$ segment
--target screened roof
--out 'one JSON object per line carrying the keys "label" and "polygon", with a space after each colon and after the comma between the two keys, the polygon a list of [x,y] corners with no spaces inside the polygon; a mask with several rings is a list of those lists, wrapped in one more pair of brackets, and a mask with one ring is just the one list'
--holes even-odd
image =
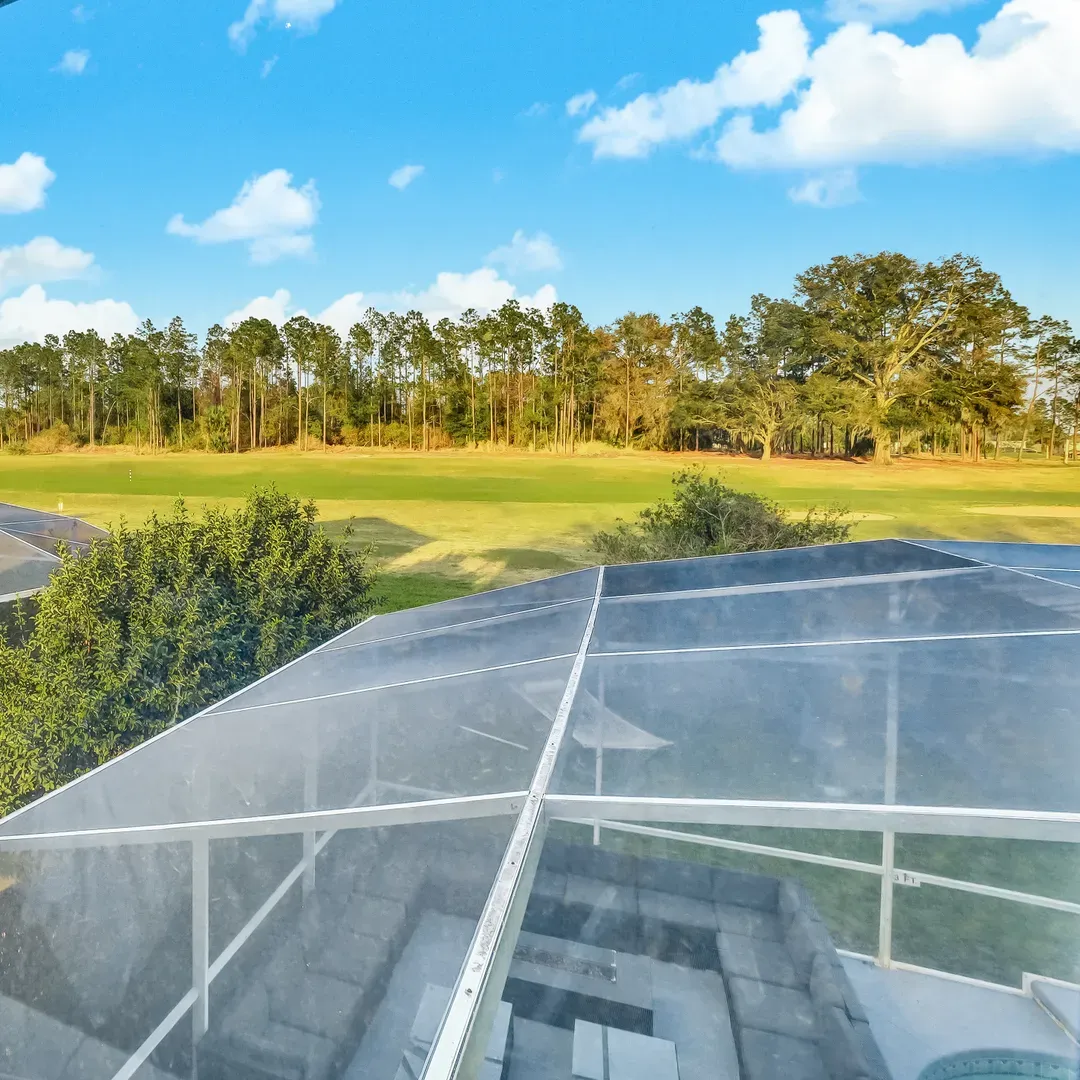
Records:
{"label": "screened roof", "polygon": [[0,600],[38,590],[47,584],[51,573],[59,563],[56,552],[58,542],[64,541],[77,551],[85,550],[93,538],[106,535],[103,531],[81,520],[6,503],[0,503]]}
{"label": "screened roof", "polygon": [[[984,835],[1010,835],[1016,821],[1080,813],[1080,729],[1080,547],[886,540],[823,547],[593,569],[373,618],[127,754],[0,822],[0,851],[35,853],[26,875],[29,918],[51,920],[55,958],[86,1002],[105,1002],[123,1016],[131,972],[151,963],[155,924],[197,908],[199,843],[209,841],[208,946],[209,980],[222,971],[280,891],[270,891],[300,853],[274,846],[304,832],[324,846],[339,827],[365,834],[364,824],[385,826],[392,839],[364,849],[365,866],[399,865],[404,844],[417,864],[436,859],[447,841],[434,825],[453,821],[457,845],[484,854],[447,863],[487,900],[486,930],[444,957],[461,976],[444,1023],[448,1041],[477,1002],[457,994],[508,916],[508,893],[495,883],[519,875],[541,805],[566,817],[586,816],[588,802],[626,820],[747,821],[771,824],[777,807],[818,827],[836,827],[816,812],[976,808],[1008,824]],[[181,966],[142,1021],[126,1020],[125,1049],[157,1047],[167,1006],[174,1025],[201,995]],[[107,895],[119,887],[135,916],[117,927]],[[251,884],[252,866],[282,871]],[[943,832],[983,828],[951,823]]]}
{"label": "screened roof", "polygon": [[[642,751],[623,750],[604,777],[603,795],[882,802],[890,680],[894,680],[898,711],[895,803],[1080,811],[1079,737],[1073,719],[1080,683],[1080,547],[882,541],[607,568],[552,791],[595,795],[591,754],[597,742],[640,744]],[[298,732],[319,748],[320,780],[316,809],[352,806],[357,763],[368,761],[372,725],[379,724],[380,803],[399,801],[393,791],[416,797],[470,796],[527,789],[548,736],[593,606],[598,570],[588,570],[387,615],[376,616],[81,781],[0,823],[0,834],[167,824],[305,810]]]}

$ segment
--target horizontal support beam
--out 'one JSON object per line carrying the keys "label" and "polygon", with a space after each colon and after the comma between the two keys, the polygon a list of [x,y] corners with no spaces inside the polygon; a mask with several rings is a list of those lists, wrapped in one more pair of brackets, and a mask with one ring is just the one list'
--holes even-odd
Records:
{"label": "horizontal support beam", "polygon": [[496,615],[488,616],[400,633],[337,645],[322,651],[327,652],[352,650],[371,645],[384,644],[406,639],[468,629],[478,626],[519,617],[523,617],[574,604],[581,604],[589,602],[589,597],[551,602]]}
{"label": "horizontal support beam", "polygon": [[[825,866],[838,869],[860,872],[880,877],[883,871],[881,864],[873,864],[815,853],[733,840],[701,834],[683,832],[625,822],[620,822],[601,819],[598,823],[602,829],[690,844],[710,847]],[[597,824],[596,819],[559,819],[570,821],[575,824],[591,826]]]}
{"label": "horizontal support beam", "polygon": [[899,833],[1025,839],[1080,843],[1080,814],[1048,811],[807,802],[568,795],[549,794],[545,802],[548,814],[555,817],[652,822],[735,825],[876,832],[891,830]]}
{"label": "horizontal support beam", "polygon": [[891,635],[878,637],[782,642],[750,643],[663,649],[616,650],[590,653],[590,659],[609,658],[626,658],[660,656],[692,656],[696,654],[710,654],[740,652],[761,652],[781,650],[838,648],[857,646],[877,646],[927,643],[1036,638],[1067,637],[1080,635],[1080,628],[945,634],[911,635],[907,636]]}
{"label": "horizontal support beam", "polygon": [[751,584],[607,596],[601,601],[604,607],[628,602],[642,603],[704,598],[724,598],[732,596],[794,592],[917,581],[958,575],[985,574],[988,567],[982,563],[969,566],[902,572],[775,581]]}
{"label": "horizontal support beam", "polygon": [[503,664],[436,675],[323,694],[217,710],[210,715],[218,716],[307,704],[414,686],[499,672],[573,658],[573,654],[558,654]]}
{"label": "horizontal support beam", "polygon": [[61,832],[0,837],[0,851],[14,851],[106,847],[188,841],[198,836],[212,839],[294,834],[313,829],[353,829],[392,825],[461,820],[516,814],[521,810],[527,792],[496,794],[435,799],[390,805],[362,806],[265,816],[69,832]]}

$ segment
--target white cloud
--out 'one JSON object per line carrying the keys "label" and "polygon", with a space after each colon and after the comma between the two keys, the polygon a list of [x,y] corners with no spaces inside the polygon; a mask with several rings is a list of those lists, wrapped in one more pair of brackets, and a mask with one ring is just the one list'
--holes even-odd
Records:
{"label": "white cloud", "polygon": [[592,144],[595,157],[644,157],[660,143],[688,138],[714,125],[725,109],[762,105],[777,105],[792,91],[806,70],[810,37],[797,12],[781,11],[765,14],[758,19],[759,39],[757,50],[741,53],[730,62],[719,67],[710,82],[686,79],[657,93],[644,93],[622,107],[607,107],[579,130],[578,140]]}
{"label": "white cloud", "polygon": [[71,14],[74,21],[81,23],[87,22],[93,17],[91,12],[88,11],[83,4],[78,4],[72,9]]}
{"label": "white cloud", "polygon": [[527,118],[538,118],[546,115],[549,109],[549,103],[541,101],[534,101],[531,105],[524,109],[520,115]]}
{"label": "white cloud", "polygon": [[[352,326],[361,320],[368,308],[403,313],[410,310],[419,310],[433,323],[444,317],[457,318],[470,307],[483,314],[496,309],[508,300],[516,298],[522,306],[546,311],[557,301],[557,294],[554,285],[545,284],[531,294],[520,295],[512,283],[500,277],[497,271],[487,266],[468,273],[440,272],[431,286],[418,291],[408,290],[366,293],[358,291],[345,294],[311,317],[316,322],[330,326],[344,337]],[[268,319],[280,327],[294,315],[309,315],[306,309],[293,309],[291,293],[282,287],[271,296],[258,296],[221,320],[224,326],[235,325],[249,317]]]}
{"label": "white cloud", "polygon": [[283,325],[290,316],[291,293],[285,289],[279,289],[271,296],[261,296],[251,300],[248,304],[226,316],[222,321],[223,326],[235,325],[249,318],[267,319],[279,326]]}
{"label": "white cloud", "polygon": [[558,270],[562,268],[562,260],[558,249],[550,236],[540,231],[532,237],[527,236],[523,230],[518,229],[514,233],[510,244],[498,247],[487,255],[485,263],[504,265],[510,273],[528,271]]}
{"label": "white cloud", "polygon": [[857,21],[878,24],[907,22],[927,13],[945,13],[981,0],[827,0],[825,7],[826,16],[836,22]]}
{"label": "white cloud", "polygon": [[73,76],[78,76],[84,73],[90,58],[90,51],[83,49],[66,51],[54,70],[62,74]]}
{"label": "white cloud", "polygon": [[242,18],[231,24],[228,29],[228,36],[233,45],[242,52],[250,44],[259,25],[265,21],[284,25],[286,29],[294,29],[303,33],[311,33],[317,30],[320,20],[337,6],[338,0],[250,0]]}
{"label": "white cloud", "polygon": [[[594,156],[643,157],[660,144],[704,134],[733,111],[714,146],[715,158],[732,167],[832,169],[871,163],[922,163],[973,154],[1020,155],[1080,151],[1080,8],[1076,0],[1009,0],[982,26],[971,50],[954,34],[935,34],[915,44],[859,21],[842,25],[810,52],[808,33],[797,12],[783,11],[761,16],[759,47],[720,67],[710,82],[686,80],[590,118],[579,131],[579,140],[593,144]],[[783,108],[762,120],[741,110]]]}
{"label": "white cloud", "polygon": [[320,204],[314,179],[298,188],[292,186],[292,175],[284,169],[276,169],[246,182],[230,206],[217,211],[200,224],[187,224],[182,214],[177,214],[167,223],[166,230],[170,234],[193,238],[203,245],[247,240],[253,263],[268,263],[284,256],[310,255],[313,249],[313,237],[307,232],[316,222]]}
{"label": "white cloud", "polygon": [[418,292],[406,290],[388,294],[371,294],[364,306],[401,311],[419,310],[434,323],[443,317],[458,318],[466,309],[473,308],[482,313],[494,310],[510,299],[515,298],[524,306],[547,310],[558,298],[554,286],[545,283],[533,295],[519,295],[514,285],[499,276],[497,271],[487,266],[467,273],[439,272],[433,284]]}
{"label": "white cloud", "polygon": [[372,306],[363,292],[353,292],[339,298],[318,314],[314,321],[330,326],[344,339],[353,325],[361,320],[368,307]]}
{"label": "white cloud", "polygon": [[275,55],[263,61],[260,71],[260,77],[264,79],[270,75],[279,58],[275,53]]}
{"label": "white cloud", "polygon": [[39,236],[20,246],[0,247],[0,295],[14,285],[62,280],[81,277],[93,266],[94,254],[72,247],[65,247],[52,237]]}
{"label": "white cloud", "polygon": [[42,341],[47,334],[53,333],[61,336],[71,330],[95,329],[105,337],[110,337],[115,333],[133,333],[140,321],[129,304],[111,299],[80,303],[48,298],[41,284],[30,285],[21,295],[0,301],[0,347],[27,341]]}
{"label": "white cloud", "polygon": [[591,89],[575,95],[568,99],[565,106],[567,115],[574,117],[582,114],[588,113],[596,103],[598,96],[595,91]]}
{"label": "white cloud", "polygon": [[424,172],[424,165],[408,164],[400,167],[390,174],[388,181],[389,184],[399,190],[403,190],[408,186]]}
{"label": "white cloud", "polygon": [[970,154],[1023,154],[1080,150],[1080,66],[1074,62],[1080,47],[1080,5],[1074,0],[1009,0],[981,30],[971,51],[953,34],[938,34],[911,46],[895,35],[855,23],[839,28],[813,53],[807,68],[808,84],[772,126],[758,131],[748,115],[732,119],[715,147],[720,160],[732,166],[833,166],[866,163],[920,163]]}
{"label": "white cloud", "polygon": [[31,211],[42,207],[45,202],[45,190],[55,179],[55,174],[48,167],[43,157],[25,151],[13,164],[0,164],[0,213],[18,213]]}
{"label": "white cloud", "polygon": [[806,179],[804,183],[788,190],[788,196],[793,202],[805,204],[820,208],[832,208],[847,205],[859,201],[860,197],[855,169],[841,169]]}

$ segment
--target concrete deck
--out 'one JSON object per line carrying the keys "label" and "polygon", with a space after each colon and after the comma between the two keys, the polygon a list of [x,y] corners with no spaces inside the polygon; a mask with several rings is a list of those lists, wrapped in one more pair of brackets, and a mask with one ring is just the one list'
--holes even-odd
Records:
{"label": "concrete deck", "polygon": [[843,963],[868,1015],[875,1037],[895,1080],[916,1080],[927,1065],[946,1055],[968,1050],[1005,1049],[1045,1053],[1078,1060],[1078,1047],[1032,998],[948,979],[939,976],[878,967],[866,961],[845,957]]}

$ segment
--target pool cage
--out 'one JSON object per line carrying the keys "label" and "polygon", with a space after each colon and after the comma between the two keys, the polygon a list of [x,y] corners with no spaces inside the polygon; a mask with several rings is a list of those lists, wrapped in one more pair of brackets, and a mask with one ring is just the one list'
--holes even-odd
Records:
{"label": "pool cage", "polygon": [[47,585],[51,574],[61,564],[56,551],[61,542],[77,553],[85,552],[93,539],[106,536],[104,531],[79,519],[11,504],[0,503],[0,605],[13,603],[18,597],[32,595]]}
{"label": "pool cage", "polygon": [[[941,971],[964,983],[1019,989],[1032,974],[1077,981],[1080,917],[1080,547],[889,540],[587,570],[371,619],[0,823],[0,1014],[28,1045],[66,1047],[61,1065],[35,1064],[30,1076],[80,1076],[109,1080],[202,1074],[287,1077],[516,1075],[513,1064],[490,1050],[518,940],[553,878],[544,853],[562,844],[561,904],[576,849],[631,853],[692,883],[703,866],[801,877],[842,951],[871,957],[884,970]],[[677,960],[663,975],[688,1002],[704,983]],[[401,1053],[421,1010],[432,1013],[418,1059]],[[363,938],[330,927],[369,927]]]}

